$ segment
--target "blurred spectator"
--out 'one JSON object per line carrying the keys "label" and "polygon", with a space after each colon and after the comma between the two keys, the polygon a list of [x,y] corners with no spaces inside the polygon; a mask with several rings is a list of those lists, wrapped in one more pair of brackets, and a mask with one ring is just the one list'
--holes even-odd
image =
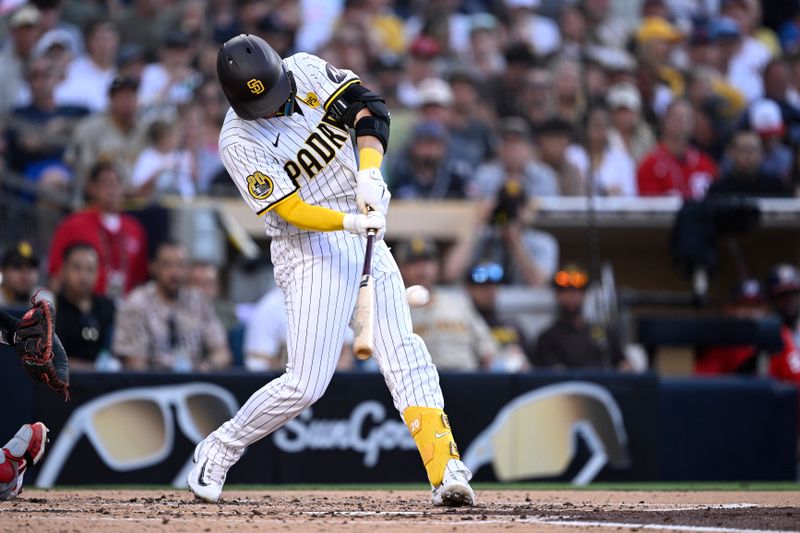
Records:
{"label": "blurred spectator", "polygon": [[499,351],[499,347],[493,337],[489,328],[477,312],[465,291],[456,287],[439,287],[439,256],[434,244],[421,238],[400,243],[393,251],[406,286],[421,285],[430,291],[430,301],[423,306],[410,308],[414,332],[424,339],[436,367],[443,371],[470,371],[489,366]]}
{"label": "blurred spectator", "polygon": [[451,158],[456,161],[461,161],[473,168],[484,161],[491,148],[491,138],[492,132],[487,123],[475,117],[480,111],[478,101],[477,90],[473,81],[466,73],[456,78],[459,92],[458,108],[455,108],[455,94],[449,83],[436,77],[425,80],[419,84],[419,98],[420,102],[419,113],[424,121],[439,123],[447,128],[450,140],[448,149]]}
{"label": "blurred spectator", "polygon": [[191,41],[197,42],[210,40],[210,23],[207,12],[208,0],[185,0],[179,8],[180,12],[179,14],[178,31],[183,34],[189,37]]}
{"label": "blurred spectator", "polygon": [[[695,373],[700,374],[712,375],[723,374],[740,374],[755,375],[756,369],[758,350],[756,346],[745,345],[741,346],[730,346],[708,347],[699,351],[695,364]],[[767,315],[766,300],[762,291],[759,281],[755,279],[745,279],[733,286],[727,299],[722,309],[722,314],[727,317],[741,319],[760,319]]]}
{"label": "blurred spectator", "polygon": [[[209,7],[212,30],[212,40],[217,43],[222,43],[235,36],[241,33],[239,26],[237,15],[237,3],[245,4],[248,2],[237,2],[237,0],[219,0],[210,3]],[[332,26],[332,19],[327,23]]]}
{"label": "blurred spectator", "polygon": [[574,59],[582,59],[589,36],[586,17],[583,11],[578,4],[565,3],[561,8],[559,16],[559,28],[561,32],[562,44],[558,53]]}
{"label": "blurred spectator", "polygon": [[678,195],[686,199],[703,199],[711,183],[716,179],[718,172],[717,166],[709,156],[690,145],[689,141],[694,129],[694,112],[689,102],[683,99],[677,99],[669,105],[662,120],[660,142],[640,163],[637,176],[639,195],[644,196]]}
{"label": "blurred spectator", "polygon": [[536,132],[536,143],[540,160],[555,174],[561,196],[581,196],[587,193],[586,185],[582,178],[580,170],[567,158],[567,150],[570,145],[573,129],[569,122],[560,118],[553,117],[541,125]]}
{"label": "blurred spectator", "polygon": [[93,246],[98,256],[98,273],[94,289],[94,293],[112,298],[119,298],[147,279],[147,243],[144,229],[138,221],[131,216],[121,212],[123,186],[118,171],[111,163],[97,163],[89,174],[86,190],[89,203],[86,209],[75,213],[65,219],[56,227],[49,255],[49,273],[52,280],[57,280],[61,267],[61,259],[67,247],[76,242],[86,242]]}
{"label": "blurred spectator", "polygon": [[523,82],[520,99],[521,110],[525,118],[534,130],[538,129],[544,122],[555,114],[555,98],[552,74],[547,68],[535,67],[528,71]]}
{"label": "blurred spectator", "polygon": [[132,195],[146,201],[151,201],[167,194],[178,194],[185,199],[192,199],[197,194],[197,170],[191,153],[182,146],[180,123],[155,120],[148,128],[148,144],[138,156],[132,170],[130,181]]}
{"label": "blurred spectator", "polygon": [[800,51],[800,2],[793,1],[786,11],[787,16],[779,30],[780,43],[785,52],[792,53]]}
{"label": "blurred spectator", "polygon": [[218,141],[221,124],[219,113],[223,110],[219,102],[218,85],[214,81],[214,85],[204,84],[199,91],[198,100],[184,109],[182,116],[182,124],[184,132],[185,147],[191,157],[191,165],[197,174],[195,185],[199,194],[209,194],[215,176],[224,171],[218,148]]}
{"label": "blurred spectator", "polygon": [[535,286],[545,284],[555,270],[558,260],[558,245],[551,235],[525,226],[528,221],[526,210],[528,199],[540,196],[555,196],[558,190],[553,173],[543,165],[533,159],[529,137],[530,133],[524,120],[517,118],[508,118],[500,126],[502,138],[499,161],[480,166],[476,174],[476,188],[480,198],[484,199],[478,224],[470,238],[461,240],[451,249],[445,264],[444,279],[448,281],[463,281],[469,267],[479,261],[490,261],[499,263],[504,269],[505,283],[524,284]]}
{"label": "blurred spectator", "polygon": [[[6,250],[0,263],[0,307],[15,310],[27,310],[30,306],[33,295],[41,288],[39,284],[39,270],[40,260],[29,241],[19,241]],[[43,298],[53,302],[53,295],[45,290],[40,292],[39,299]]]}
{"label": "blurred spectator", "polygon": [[64,157],[66,162],[71,165],[76,175],[75,196],[81,198],[83,191],[83,184],[91,168],[98,162],[113,162],[118,166],[125,189],[129,186],[132,167],[143,145],[144,130],[137,117],[137,95],[138,83],[135,79],[118,77],[114,79],[109,89],[109,107],[107,112],[92,115],[78,124],[73,136],[72,143],[68,146]]}
{"label": "blurred spectator", "polygon": [[86,54],[74,59],[68,66],[65,79],[55,87],[55,99],[58,104],[65,105],[76,105],[88,108],[93,112],[104,111],[108,106],[109,90],[116,72],[116,62],[120,39],[116,26],[110,20],[98,19],[86,28]]}
{"label": "blurred spectator", "polygon": [[792,71],[789,62],[782,58],[778,58],[769,62],[764,69],[764,97],[777,103],[780,108],[783,121],[787,129],[785,137],[792,144],[800,144],[800,92],[798,92],[797,81],[792,79]]}
{"label": "blurred spectator", "polygon": [[156,251],[150,267],[153,280],[132,291],[119,307],[114,328],[113,354],[121,360],[126,368],[134,370],[172,370],[177,372],[198,371],[209,371],[224,368],[230,365],[231,357],[224,328],[217,317],[211,304],[198,290],[187,286],[188,270],[188,252],[184,245],[176,241],[164,241]]}
{"label": "blurred spectator", "polygon": [[676,45],[683,37],[680,31],[665,19],[658,17],[649,17],[643,19],[636,33],[637,56],[639,60],[640,76],[645,75],[652,76],[654,83],[653,94],[649,100],[657,114],[661,112],[669,101],[684,92],[684,80],[679,71],[670,64],[673,51]]}
{"label": "blurred spectator", "polygon": [[207,262],[197,261],[192,263],[189,274],[189,286],[195,288],[211,302],[214,307],[216,314],[226,331],[230,331],[239,324],[234,303],[224,298],[221,293],[221,287],[219,270],[216,265]]}
{"label": "blurred spectator", "polygon": [[535,55],[542,57],[555,53],[561,45],[561,37],[559,28],[552,19],[537,14],[536,10],[541,5],[541,0],[505,0],[508,15],[510,40],[514,42],[524,42],[530,46]]}
{"label": "blurred spectator", "polygon": [[67,32],[61,29],[55,29],[49,31],[41,36],[37,42],[32,55],[34,59],[44,58],[50,61],[53,65],[55,78],[57,82],[61,82],[65,77],[68,70],[69,66],[77,55],[75,46]]}
{"label": "blurred spectator", "polygon": [[[56,32],[67,40],[66,46],[74,53],[78,54],[82,53],[84,48],[83,37],[79,28],[74,24],[65,20],[63,16],[62,0],[33,0],[30,2],[40,10],[41,18],[41,26],[42,32],[46,35]],[[38,49],[39,43],[36,44]]]}
{"label": "blurred spectator", "polygon": [[761,17],[760,0],[726,0],[722,3],[720,12],[723,17],[729,17],[737,23],[742,34],[742,44],[733,61],[745,65],[755,72],[759,74],[778,49],[774,33],[761,27]]}
{"label": "blurred spectator", "polygon": [[765,283],[765,289],[767,293],[772,311],[776,313],[782,321],[781,334],[784,346],[781,351],[772,355],[769,366],[769,374],[778,379],[800,383],[800,331],[798,320],[800,316],[800,270],[794,265],[785,263],[774,266],[771,270]]}
{"label": "blurred spectator", "polygon": [[465,162],[454,159],[448,150],[449,138],[444,126],[436,122],[421,122],[414,128],[409,145],[395,160],[391,173],[391,186],[393,196],[398,199],[425,199],[464,198],[470,169]]}
{"label": "blurred spectator", "polygon": [[154,53],[158,44],[162,43],[166,36],[177,28],[178,3],[168,2],[160,2],[156,0],[132,0],[118,12],[114,19],[120,30],[120,37],[124,42],[137,44],[150,53]]}
{"label": "blurred spectator", "polygon": [[522,118],[509,118],[502,121],[498,128],[500,136],[499,157],[495,160],[481,165],[475,172],[474,180],[477,196],[486,199],[494,199],[509,180],[521,183],[527,196],[531,198],[542,196],[555,196],[559,194],[559,187],[556,174],[553,170],[535,158],[530,129]]}
{"label": "blurred spectator", "polygon": [[686,96],[693,105],[696,110],[701,110],[710,104],[720,110],[718,114],[725,122],[714,127],[720,130],[720,138],[724,143],[726,135],[730,129],[730,123],[734,122],[746,107],[747,103],[743,94],[722,77],[718,70],[712,66],[697,65],[688,72],[686,79]]}
{"label": "blurred spectator", "polygon": [[413,13],[406,22],[406,34],[414,36],[429,36],[434,39],[441,50],[446,53],[462,53],[468,47],[469,16],[462,13],[459,7],[460,2],[453,0],[434,0],[419,3]]}
{"label": "blurred spectator", "polygon": [[139,105],[146,109],[151,108],[168,108],[188,102],[192,97],[201,80],[198,72],[194,70],[191,64],[193,58],[188,35],[178,32],[173,32],[168,34],[161,44],[158,54],[158,61],[147,65],[143,70],[138,94],[139,100]]}
{"label": "blurred spectator", "polygon": [[404,74],[397,87],[397,98],[401,105],[411,108],[419,106],[419,85],[422,81],[437,76],[435,61],[441,52],[440,45],[430,36],[419,36],[410,45]]}
{"label": "blurred spectator", "polygon": [[[246,324],[244,341],[245,365],[248,370],[253,371],[283,370],[286,366],[288,358],[287,347],[287,338],[288,318],[285,305],[284,294],[280,288],[274,287],[258,300]],[[355,365],[355,359],[352,349],[354,335],[351,327],[346,327],[341,355],[337,364],[337,370],[344,371],[353,369]]]}
{"label": "blurred spectator", "polygon": [[553,74],[553,84],[555,112],[555,116],[563,120],[573,127],[577,125],[584,112],[587,97],[584,93],[584,69],[579,61],[566,58],[557,60],[551,67]]}
{"label": "blurred spectator", "polygon": [[490,158],[493,148],[493,137],[494,133],[487,118],[490,114],[485,102],[481,102],[479,89],[475,80],[467,71],[454,72],[449,78],[453,96],[453,102],[448,125],[451,137],[451,149],[455,160],[463,161],[473,169]]}
{"label": "blurred spectator", "polygon": [[[31,92],[31,102],[28,106],[15,108],[11,116],[8,143],[9,143],[10,167],[33,180],[38,180],[43,171],[48,167],[55,166],[63,167],[62,156],[78,120],[90,113],[85,107],[73,106],[59,106],[54,100],[53,91],[57,78],[57,73],[51,61],[45,58],[33,59],[28,65],[27,78]],[[66,182],[59,187],[66,193]],[[48,184],[51,191],[56,184]]]}
{"label": "blurred spectator", "polygon": [[725,104],[722,99],[716,96],[712,96],[702,101],[699,105],[693,106],[694,114],[694,129],[690,141],[692,145],[712,158],[715,162],[721,160],[724,155],[725,145],[733,128],[734,124],[725,118]]}
{"label": "blurred spectator", "polygon": [[144,49],[140,45],[129,43],[123,43],[120,48],[117,58],[117,76],[120,77],[140,80],[147,65]]}
{"label": "blurred spectator", "polygon": [[607,104],[611,111],[611,118],[613,129],[610,135],[610,143],[624,149],[629,156],[637,163],[649,152],[655,143],[655,138],[651,129],[642,118],[641,113],[642,102],[638,88],[631,83],[621,82],[610,87],[607,97]]}
{"label": "blurred spectator", "polygon": [[27,105],[29,98],[28,88],[25,82],[25,64],[31,59],[35,44],[41,33],[41,15],[38,9],[31,5],[23,5],[13,12],[8,19],[8,38],[0,49],[0,62],[3,66],[3,74],[0,78],[0,114],[4,114],[15,107]]}
{"label": "blurred spectator", "polygon": [[505,68],[505,61],[502,50],[501,33],[497,19],[488,13],[473,14],[470,20],[469,48],[463,55],[462,61],[464,66],[469,68],[469,72],[481,81],[485,81],[501,74]]}
{"label": "blurred spectator", "polygon": [[730,171],[720,179],[712,183],[708,192],[709,197],[720,195],[733,195],[751,197],[790,196],[791,192],[781,180],[764,172],[763,167],[763,155],[761,139],[757,133],[750,130],[740,130],[734,135],[729,144],[728,155],[731,165]]}
{"label": "blurred spectator", "polygon": [[93,246],[85,242],[74,242],[64,249],[60,274],[60,290],[56,299],[55,329],[70,359],[70,369],[94,369],[101,351],[111,349],[111,331],[114,319],[115,307],[111,300],[103,296],[94,294],[93,289],[96,283],[98,274],[98,256]]}
{"label": "blurred spectator", "polygon": [[581,5],[586,17],[591,42],[612,48],[624,48],[628,41],[630,32],[623,20],[615,16],[612,12],[612,4],[611,0],[582,0]]}
{"label": "blurred spectator", "polygon": [[519,325],[515,321],[501,317],[497,311],[497,290],[504,277],[504,268],[498,263],[485,262],[476,264],[470,269],[466,282],[466,288],[477,311],[489,327],[495,340],[500,347],[500,351],[491,364],[491,369],[496,371],[511,372],[519,371],[527,366],[527,360],[524,353],[525,340],[523,332]]}
{"label": "blurred spectator", "polygon": [[753,57],[753,49],[747,45],[752,42],[750,37],[743,35],[741,27],[737,21],[728,17],[721,17],[712,22],[712,30],[719,43],[720,51],[720,69],[730,84],[742,92],[748,101],[752,101],[762,96],[763,92],[762,78],[760,72],[764,65],[769,59],[769,54],[765,58]]}
{"label": "blurred spectator", "polygon": [[767,99],[761,99],[752,103],[748,110],[747,121],[752,129],[760,135],[763,143],[763,159],[761,169],[765,174],[779,180],[788,185],[790,181],[793,161],[793,155],[791,149],[782,142],[785,131],[785,127],[779,105],[774,101]]}
{"label": "blurred spectator", "polygon": [[281,16],[273,15],[269,15],[262,19],[258,25],[259,35],[266,40],[281,57],[287,57],[295,53],[294,42],[295,44],[295,28],[291,27]]}
{"label": "blurred spectator", "polygon": [[520,43],[514,43],[506,49],[504,55],[506,66],[505,70],[499,75],[489,80],[485,83],[487,98],[494,103],[494,108],[498,116],[502,118],[513,116],[518,116],[523,108],[521,89],[525,86],[525,81],[530,70],[536,66],[537,62],[536,57],[527,45]]}
{"label": "blurred spectator", "polygon": [[537,340],[529,346],[528,357],[534,369],[543,368],[565,369],[592,368],[623,369],[626,364],[619,340],[610,332],[599,326],[593,326],[586,323],[583,317],[583,309],[586,292],[589,281],[586,271],[576,266],[567,265],[557,272],[553,278],[558,307],[556,320],[541,333]]}
{"label": "blurred spectator", "polygon": [[611,120],[609,110],[603,106],[594,106],[587,111],[585,121],[583,147],[574,151],[575,156],[572,160],[578,167],[581,172],[582,180],[586,185],[588,190],[593,190],[595,194],[602,196],[625,196],[630,197],[637,196],[635,170],[635,164],[632,158],[620,146],[610,143]]}
{"label": "blurred spectator", "polygon": [[448,82],[439,78],[428,78],[420,82],[418,86],[418,110],[421,117],[422,121],[436,122],[448,128],[452,115],[453,97],[453,92]]}

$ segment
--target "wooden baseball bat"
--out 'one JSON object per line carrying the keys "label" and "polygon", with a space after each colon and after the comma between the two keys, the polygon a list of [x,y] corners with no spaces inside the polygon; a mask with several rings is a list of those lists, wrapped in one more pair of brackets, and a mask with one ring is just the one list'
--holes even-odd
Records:
{"label": "wooden baseball bat", "polygon": [[353,347],[356,357],[360,360],[365,360],[372,356],[374,349],[374,282],[372,274],[372,266],[373,248],[375,237],[375,230],[369,230],[367,237],[363,269],[355,307],[353,328],[355,334]]}

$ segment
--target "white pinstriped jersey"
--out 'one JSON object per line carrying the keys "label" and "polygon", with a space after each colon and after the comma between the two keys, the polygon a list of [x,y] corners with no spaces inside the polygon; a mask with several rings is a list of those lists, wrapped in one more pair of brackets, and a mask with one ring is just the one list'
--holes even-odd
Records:
{"label": "white pinstriped jersey", "polygon": [[[283,60],[297,82],[297,110],[293,115],[244,122],[229,110],[220,135],[221,158],[248,205],[258,214],[265,214],[267,233],[273,237],[270,247],[276,283],[283,293],[286,316],[287,371],[255,392],[232,418],[206,438],[201,448],[208,459],[189,475],[197,475],[197,486],[207,486],[203,477],[208,460],[226,472],[242,455],[246,447],[272,433],[322,397],[334,373],[348,324],[352,324],[365,258],[364,237],[344,231],[300,231],[269,209],[296,192],[305,202],[355,214],[356,158],[346,129],[325,118],[326,108],[349,84],[360,82],[353,72],[338,70],[309,54],[299,54]],[[372,258],[375,306],[374,357],[386,381],[394,403],[400,414],[411,406],[442,408],[444,403],[435,366],[421,337],[414,335],[402,277],[387,245],[382,240],[375,242]],[[470,474],[462,462],[448,463],[447,469],[457,468]],[[258,89],[262,89],[258,79],[250,81]]]}
{"label": "white pinstriped jersey", "polygon": [[320,58],[306,53],[298,53],[282,61],[293,74],[297,89],[295,112],[290,116],[280,116],[252,121],[242,120],[230,109],[227,114],[220,135],[219,145],[222,161],[245,201],[256,213],[265,217],[266,234],[273,237],[283,237],[303,232],[286,221],[270,209],[297,191],[304,202],[348,213],[358,213],[355,198],[355,180],[357,165],[352,144],[346,129],[325,116],[329,105],[349,84],[361,82],[353,72],[334,68]]}

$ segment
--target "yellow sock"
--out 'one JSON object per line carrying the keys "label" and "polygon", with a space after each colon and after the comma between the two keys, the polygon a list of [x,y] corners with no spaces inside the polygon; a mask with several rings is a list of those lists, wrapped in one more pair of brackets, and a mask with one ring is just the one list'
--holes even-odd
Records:
{"label": "yellow sock", "polygon": [[460,455],[454,440],[448,419],[442,409],[412,406],[407,408],[403,413],[404,420],[417,445],[430,482],[435,488],[442,483],[447,462],[452,459],[459,459]]}

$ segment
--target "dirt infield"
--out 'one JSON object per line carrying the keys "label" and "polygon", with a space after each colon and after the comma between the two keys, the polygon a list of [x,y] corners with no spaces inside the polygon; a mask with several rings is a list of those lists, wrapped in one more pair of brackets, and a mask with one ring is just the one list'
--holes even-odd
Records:
{"label": "dirt infield", "polygon": [[97,532],[190,531],[339,531],[375,533],[376,528],[397,531],[496,531],[519,530],[554,532],[587,531],[635,531],[640,530],[724,532],[761,531],[800,531],[800,492],[704,492],[558,491],[491,490],[479,492],[477,507],[457,510],[431,507],[428,494],[420,491],[243,491],[226,493],[224,502],[214,505],[197,502],[188,492],[148,490],[107,490],[47,491],[29,490],[12,502],[0,502],[0,530],[10,532],[27,531]]}

